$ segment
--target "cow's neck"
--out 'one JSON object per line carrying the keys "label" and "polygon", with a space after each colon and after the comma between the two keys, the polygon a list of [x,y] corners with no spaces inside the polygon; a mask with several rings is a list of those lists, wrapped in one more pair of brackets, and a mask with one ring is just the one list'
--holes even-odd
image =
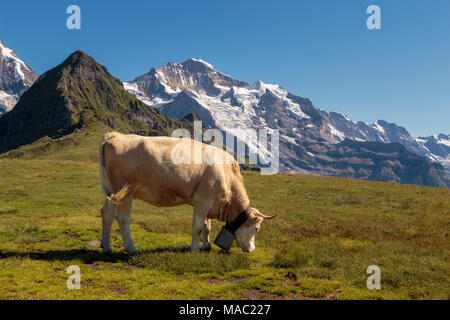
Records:
{"label": "cow's neck", "polygon": [[249,199],[246,192],[245,188],[244,188],[240,186],[237,186],[233,188],[233,192],[230,203],[228,212],[227,213],[226,221],[231,222],[241,213],[248,209],[249,207]]}

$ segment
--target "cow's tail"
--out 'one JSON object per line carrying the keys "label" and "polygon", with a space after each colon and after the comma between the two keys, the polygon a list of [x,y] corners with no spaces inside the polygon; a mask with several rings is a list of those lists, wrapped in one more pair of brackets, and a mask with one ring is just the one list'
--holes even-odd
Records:
{"label": "cow's tail", "polygon": [[105,167],[104,148],[105,142],[109,139],[108,134],[103,137],[103,138],[100,144],[99,151],[99,167],[101,180],[102,184],[102,188],[107,197],[111,197],[112,193],[110,189],[107,184],[105,173]]}
{"label": "cow's tail", "polygon": [[119,191],[113,194],[110,198],[111,202],[116,205],[120,205],[124,199],[128,197],[133,195],[134,189],[131,184],[127,183],[119,190]]}

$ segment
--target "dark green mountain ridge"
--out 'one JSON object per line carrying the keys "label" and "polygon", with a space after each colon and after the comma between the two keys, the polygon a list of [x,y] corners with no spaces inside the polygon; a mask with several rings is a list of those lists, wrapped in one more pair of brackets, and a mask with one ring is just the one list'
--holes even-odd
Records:
{"label": "dark green mountain ridge", "polygon": [[81,51],[76,51],[59,65],[49,70],[39,77],[33,85],[24,93],[14,109],[0,118],[0,152],[5,152],[30,143],[47,136],[53,139],[62,137],[83,128],[103,126],[105,131],[113,129],[121,132],[145,135],[167,135],[174,129],[182,127],[191,129],[191,121],[171,119],[162,115],[155,109],[146,105],[125,90],[120,80],[111,75],[105,67],[97,63],[92,57]]}

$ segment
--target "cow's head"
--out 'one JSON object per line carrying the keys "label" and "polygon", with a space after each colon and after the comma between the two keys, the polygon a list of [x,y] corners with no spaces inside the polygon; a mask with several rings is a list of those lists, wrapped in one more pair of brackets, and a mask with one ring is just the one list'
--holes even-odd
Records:
{"label": "cow's head", "polygon": [[255,247],[254,241],[255,235],[260,229],[261,224],[263,220],[268,219],[272,219],[277,216],[276,214],[272,216],[266,216],[260,213],[258,209],[254,208],[251,208],[248,219],[245,224],[240,227],[235,233],[235,236],[237,244],[244,252],[249,253],[254,251]]}

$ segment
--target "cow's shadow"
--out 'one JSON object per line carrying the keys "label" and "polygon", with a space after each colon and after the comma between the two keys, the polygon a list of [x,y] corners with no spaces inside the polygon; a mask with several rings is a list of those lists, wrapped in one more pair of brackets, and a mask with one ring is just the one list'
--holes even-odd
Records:
{"label": "cow's shadow", "polygon": [[132,258],[142,254],[171,252],[176,253],[185,253],[190,252],[190,247],[173,247],[169,246],[167,247],[158,248],[147,250],[140,250],[136,255],[130,255],[124,252],[114,252],[105,254],[97,250],[80,249],[58,250],[52,250],[40,252],[36,251],[26,252],[0,251],[0,260],[13,257],[22,258],[26,258],[34,260],[51,261],[66,261],[79,260],[86,264],[91,264],[97,262],[129,262]]}

